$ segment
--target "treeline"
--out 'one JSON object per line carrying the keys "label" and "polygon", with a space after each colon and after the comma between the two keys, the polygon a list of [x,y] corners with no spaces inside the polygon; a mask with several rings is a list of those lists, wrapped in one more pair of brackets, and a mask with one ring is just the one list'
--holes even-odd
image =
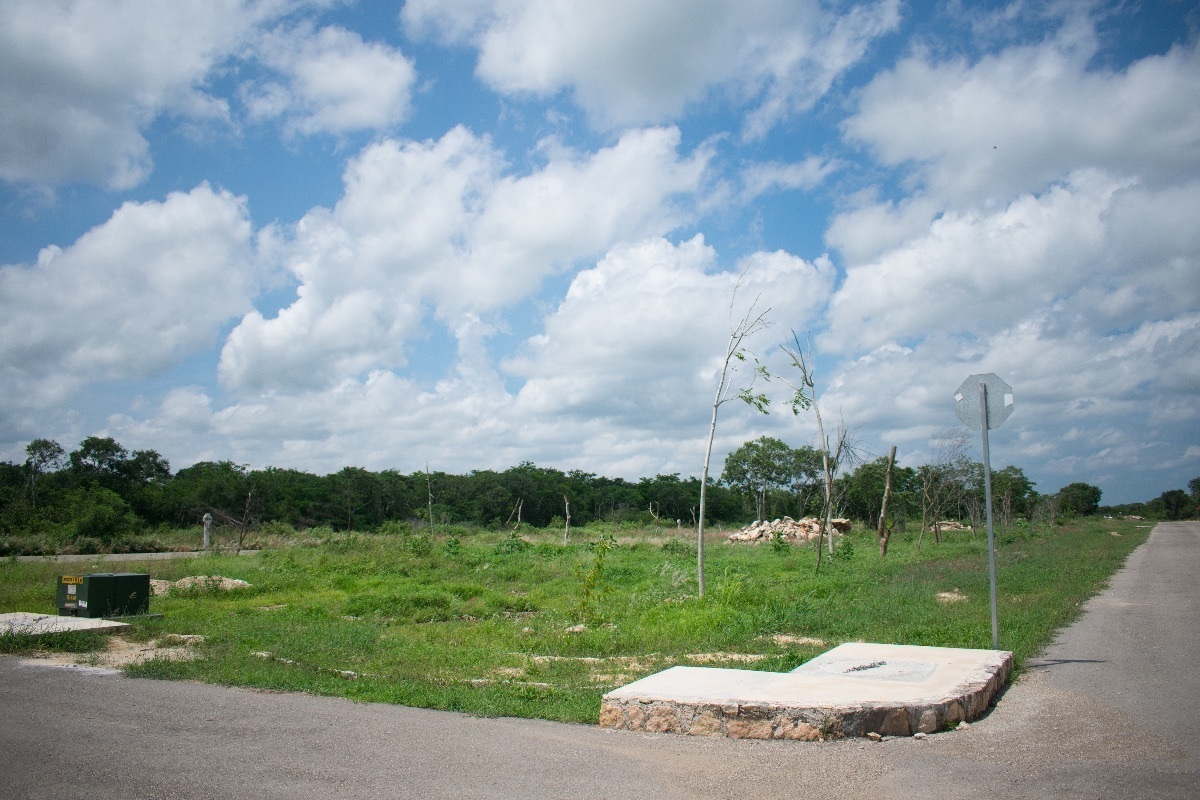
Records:
{"label": "treeline", "polygon": [[[914,468],[892,464],[886,524],[904,531],[910,523],[928,529],[941,520],[965,521],[977,529],[986,519],[984,464],[969,457],[963,433],[950,430],[934,443],[932,462]],[[819,514],[825,501],[825,465],[829,456],[810,446],[793,448],[776,438],[764,437],[744,444],[726,457],[721,483],[741,490],[744,502],[758,518]],[[1076,481],[1044,495],[1019,467],[1011,465],[991,470],[993,520],[1004,526],[1020,521],[1053,525],[1059,518],[1104,514],[1173,520],[1200,517],[1200,476],[1190,481],[1187,491],[1173,489],[1148,502],[1102,507],[1100,487]],[[857,453],[850,450],[841,463],[828,465],[834,477],[828,491],[833,514],[876,526],[881,511],[889,467],[889,456],[862,461]]]}
{"label": "treeline", "polygon": [[[377,472],[351,466],[324,476],[287,468],[252,469],[229,461],[201,462],[172,473],[169,463],[155,450],[128,450],[110,437],[88,437],[71,453],[52,440],[38,439],[27,446],[25,463],[0,462],[0,536],[43,536],[63,542],[85,536],[105,543],[161,527],[178,528],[198,525],[206,513],[218,524],[247,530],[272,522],[299,528],[327,527],[334,530],[373,531],[393,521],[468,524],[497,527],[584,525],[596,521],[693,528],[698,514],[699,479],[664,474],[634,482],[578,471],[564,472],[526,462],[503,471],[481,470],[466,474]],[[820,515],[826,498],[823,455],[812,447],[792,448],[780,440],[763,436],[729,453],[720,481],[709,481],[707,518],[723,524],[741,524],[757,518]],[[901,531],[914,524],[926,529],[944,518],[980,523],[985,515],[982,465],[952,448],[947,457],[917,468],[893,465],[887,522]],[[1087,515],[1102,511],[1099,488],[1075,482],[1050,495],[1041,495],[1019,467],[1009,466],[993,471],[993,512],[1001,525],[1021,519],[1052,524],[1059,515]],[[886,456],[860,463],[832,465],[831,503],[834,514],[875,525],[880,512],[888,467]],[[1119,511],[1181,519],[1195,514],[1200,481],[1191,482],[1192,495],[1176,489],[1147,504],[1122,507]]]}
{"label": "treeline", "polygon": [[[827,455],[810,446],[794,448],[773,437],[763,437],[743,445],[727,456],[721,483],[740,489],[752,503],[758,518],[820,514],[826,501],[825,471]],[[914,468],[892,463],[886,524],[902,531],[913,525],[926,530],[943,520],[964,520],[976,527],[986,516],[983,463],[970,460],[959,447],[935,463]],[[1100,489],[1076,483],[1051,496],[1042,496],[1020,467],[1008,466],[992,471],[993,515],[1003,524],[1011,524],[1020,519],[1053,523],[1059,515],[1087,515],[1097,512]],[[873,527],[878,521],[888,480],[889,456],[870,460],[828,465],[835,476],[827,492],[833,515],[863,522]]]}
{"label": "treeline", "polygon": [[[335,530],[372,531],[391,521],[428,521],[431,512],[436,523],[469,523],[483,526],[564,524],[569,513],[572,526],[599,520],[688,527],[695,523],[700,480],[664,474],[634,482],[578,471],[564,472],[526,462],[503,471],[482,470],[459,476],[438,471],[407,474],[392,470],[374,472],[352,466],[322,477],[302,470],[270,467],[256,471],[229,461],[201,462],[172,473],[168,462],[154,450],[128,451],[112,438],[88,437],[70,454],[52,440],[40,439],[29,444],[25,464],[0,463],[0,534],[78,536],[110,540],[160,526],[183,527],[198,525],[206,512],[213,515],[216,524],[246,528],[278,521],[298,529],[326,526]],[[717,486],[709,495],[708,516],[732,524],[745,516],[741,491]]]}

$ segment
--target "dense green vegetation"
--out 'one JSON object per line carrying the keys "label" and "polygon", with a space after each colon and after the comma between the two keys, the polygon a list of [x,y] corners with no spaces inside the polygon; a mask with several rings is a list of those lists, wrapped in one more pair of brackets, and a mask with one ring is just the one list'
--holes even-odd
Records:
{"label": "dense green vegetation", "polygon": [[[850,640],[984,648],[991,646],[985,537],[979,534],[943,531],[940,541],[897,532],[886,559],[879,556],[870,529],[851,532],[817,573],[814,545],[733,545],[716,533],[707,544],[709,592],[697,599],[694,544],[685,533],[599,524],[576,530],[566,545],[559,529],[513,533],[446,526],[432,537],[421,527],[392,535],[333,533],[251,556],[218,555],[154,562],[103,562],[102,570],[147,571],[156,579],[174,580],[187,575],[219,575],[248,581],[251,588],[228,592],[199,588],[152,599],[151,607],[162,619],[134,619],[133,637],[146,641],[171,633],[204,635],[198,661],[155,660],[129,670],[136,675],[298,691],[477,713],[595,722],[604,691],[676,663],[787,671],[828,648]],[[1040,650],[1148,534],[1149,525],[1092,518],[1050,528],[1018,522],[998,533],[1000,645],[1015,652],[1020,663]],[[53,613],[57,563],[0,561],[0,609]],[[35,643],[18,637],[0,644],[5,652],[29,650]],[[71,567],[95,572],[100,562]]]}
{"label": "dense green vegetation", "polygon": [[[633,482],[579,471],[563,472],[525,462],[503,471],[480,470],[468,474],[375,472],[351,466],[325,476],[276,467],[255,470],[227,461],[198,463],[173,473],[168,462],[153,450],[128,451],[112,438],[88,437],[70,454],[56,442],[40,438],[29,444],[24,464],[0,463],[0,555],[151,551],[173,547],[171,531],[199,525],[203,514],[211,514],[221,537],[242,544],[310,528],[327,528],[337,531],[379,532],[395,525],[466,525],[495,530],[523,525],[567,528],[600,522],[686,530],[695,529],[700,491],[699,479],[663,474]],[[718,525],[744,524],[754,519],[819,514],[824,495],[820,452],[811,447],[793,448],[779,440],[765,437],[745,444],[726,456],[724,474],[707,488],[707,519]],[[928,529],[939,519],[965,520],[978,529],[985,515],[982,465],[967,457],[961,443],[951,442],[934,464],[894,468],[887,520],[893,530]],[[1058,519],[1101,512],[1099,488],[1075,482],[1053,494],[1041,495],[1019,467],[1009,466],[993,471],[994,514],[1002,527],[1024,520],[1033,525],[1054,525]],[[875,525],[881,508],[887,459],[839,465],[832,494],[832,514]],[[1176,489],[1149,503],[1123,507],[1120,512],[1170,519],[1192,517],[1200,500],[1200,478],[1189,486],[1191,495]]]}

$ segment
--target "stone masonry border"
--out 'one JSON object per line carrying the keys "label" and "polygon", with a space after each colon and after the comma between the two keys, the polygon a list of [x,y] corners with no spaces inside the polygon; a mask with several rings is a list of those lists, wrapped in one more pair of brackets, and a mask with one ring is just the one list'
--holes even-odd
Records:
{"label": "stone masonry border", "polygon": [[1012,652],[846,642],[788,673],[696,667],[673,667],[605,694],[599,719],[601,727],[624,730],[747,739],[818,740],[869,735],[896,736],[933,733],[983,716],[1009,678],[1013,664]]}

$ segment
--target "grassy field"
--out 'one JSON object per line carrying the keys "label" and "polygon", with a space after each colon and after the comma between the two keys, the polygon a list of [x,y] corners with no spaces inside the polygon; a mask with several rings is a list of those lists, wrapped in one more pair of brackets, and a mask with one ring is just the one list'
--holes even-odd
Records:
{"label": "grassy field", "polygon": [[[141,571],[169,581],[193,574],[245,579],[251,587],[230,592],[195,588],[152,599],[151,611],[164,617],[133,620],[132,639],[151,640],[169,633],[202,635],[201,658],[191,661],[154,660],[128,669],[140,677],[194,680],[495,715],[596,722],[603,692],[676,663],[787,671],[840,642],[855,641],[984,648],[991,644],[985,535],[953,532],[937,545],[928,533],[918,551],[915,533],[895,536],[884,560],[870,532],[851,533],[839,559],[824,562],[818,574],[814,546],[731,545],[716,537],[706,544],[708,593],[696,598],[694,541],[662,532],[583,529],[565,546],[558,531],[514,535],[451,529],[439,536],[341,536],[241,557],[214,555],[175,561],[63,564],[4,561],[0,566],[0,610],[53,613],[56,576],[65,572]],[[1149,529],[1132,522],[1090,519],[1036,532],[1018,526],[998,533],[1000,646],[1015,652],[1018,665],[1041,650],[1149,534]],[[36,646],[26,636],[0,641],[0,652],[21,652]],[[58,641],[59,648],[95,648],[94,637]]]}

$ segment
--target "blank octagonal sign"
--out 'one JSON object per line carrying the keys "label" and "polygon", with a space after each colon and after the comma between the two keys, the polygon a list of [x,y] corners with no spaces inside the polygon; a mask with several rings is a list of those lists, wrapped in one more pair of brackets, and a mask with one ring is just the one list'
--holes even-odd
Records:
{"label": "blank octagonal sign", "polygon": [[958,388],[954,396],[957,415],[961,421],[973,430],[980,430],[982,426],[981,411],[979,397],[979,384],[985,384],[987,389],[987,403],[988,429],[997,429],[1011,414],[1014,407],[1014,397],[1012,387],[993,373],[970,375]]}

